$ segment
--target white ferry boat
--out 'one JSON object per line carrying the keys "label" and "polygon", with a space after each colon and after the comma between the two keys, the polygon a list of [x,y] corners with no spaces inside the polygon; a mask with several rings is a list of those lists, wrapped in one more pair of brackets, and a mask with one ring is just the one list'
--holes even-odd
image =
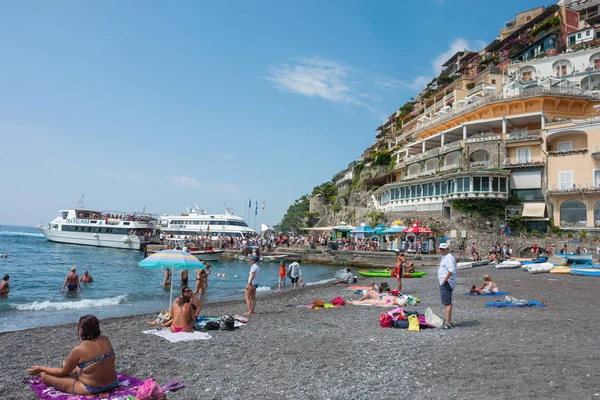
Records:
{"label": "white ferry boat", "polygon": [[140,250],[143,244],[158,243],[158,238],[156,234],[157,219],[149,214],[139,213],[105,212],[82,209],[59,210],[60,215],[46,226],[41,225],[36,226],[46,238],[51,241],[63,243],[115,248]]}
{"label": "white ferry boat", "polygon": [[255,231],[248,226],[244,219],[231,213],[230,209],[226,208],[223,214],[208,214],[197,207],[189,209],[184,213],[176,215],[164,215],[160,216],[160,222],[161,232],[163,232],[171,238],[182,238],[186,236],[200,236],[209,237],[213,240],[217,240],[219,237],[226,236],[234,238],[242,238],[249,234],[255,234]]}

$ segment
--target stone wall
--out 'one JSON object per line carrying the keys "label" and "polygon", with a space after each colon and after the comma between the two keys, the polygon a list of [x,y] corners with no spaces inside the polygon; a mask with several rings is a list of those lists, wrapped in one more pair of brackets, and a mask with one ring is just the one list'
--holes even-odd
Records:
{"label": "stone wall", "polygon": [[464,152],[466,158],[464,161],[466,162],[465,167],[468,169],[471,155],[476,151],[485,151],[489,154],[490,158],[489,168],[503,168],[504,160],[506,152],[505,144],[499,140],[494,140],[490,141],[487,141],[471,143],[467,143]]}
{"label": "stone wall", "polygon": [[321,212],[325,204],[325,198],[322,194],[317,194],[317,195],[310,197],[309,204],[309,212]]}

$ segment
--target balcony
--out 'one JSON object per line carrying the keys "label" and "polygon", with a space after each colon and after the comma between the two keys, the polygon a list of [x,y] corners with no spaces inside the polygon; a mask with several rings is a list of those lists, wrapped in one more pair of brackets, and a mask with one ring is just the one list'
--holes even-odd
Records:
{"label": "balcony", "polygon": [[439,172],[442,173],[447,171],[456,170],[460,168],[460,164],[458,163],[453,163],[455,164],[450,164],[440,167]]}
{"label": "balcony", "polygon": [[484,82],[480,82],[482,83],[477,84],[471,89],[468,92],[468,96],[470,96],[480,91],[485,87],[485,83]]}
{"label": "balcony", "polygon": [[563,151],[550,151],[548,152],[548,156],[554,157],[561,156],[568,156],[572,155],[587,154],[589,149],[585,148],[580,148],[578,149],[574,149]]}
{"label": "balcony", "polygon": [[452,92],[446,95],[443,100],[445,102],[454,98],[454,91],[452,91]]}
{"label": "balcony", "polygon": [[509,158],[505,158],[504,162],[504,166],[514,168],[523,167],[540,166],[544,166],[544,159],[541,157],[530,157],[526,158],[518,157],[511,157]]}
{"label": "balcony", "polygon": [[490,160],[480,160],[478,161],[471,161],[469,164],[469,165],[471,169],[482,168],[489,168],[490,162]]}
{"label": "balcony", "polygon": [[584,184],[583,186],[579,184],[575,183],[565,183],[563,184],[558,184],[548,185],[548,190],[546,191],[550,194],[572,194],[581,193],[584,188]]}
{"label": "balcony", "polygon": [[467,138],[466,142],[469,143],[475,143],[500,140],[502,139],[502,135],[500,134],[496,134],[492,132],[488,132],[490,133],[480,133]]}
{"label": "balcony", "polygon": [[541,141],[541,130],[534,130],[532,131],[527,131],[511,132],[507,133],[506,141],[509,142],[533,141]]}

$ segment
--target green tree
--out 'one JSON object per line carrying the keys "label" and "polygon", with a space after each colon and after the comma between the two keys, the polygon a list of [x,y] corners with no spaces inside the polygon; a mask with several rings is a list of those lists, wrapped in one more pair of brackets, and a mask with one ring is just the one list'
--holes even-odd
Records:
{"label": "green tree", "polygon": [[332,182],[330,181],[315,187],[312,192],[312,196],[319,194],[323,195],[326,201],[326,204],[330,204],[335,201],[336,197],[338,193],[338,187]]}
{"label": "green tree", "polygon": [[287,211],[279,225],[280,230],[285,233],[292,232],[297,233],[300,227],[304,227],[306,215],[309,211],[309,198],[307,195],[303,195],[303,196],[296,200],[293,204],[289,206]]}

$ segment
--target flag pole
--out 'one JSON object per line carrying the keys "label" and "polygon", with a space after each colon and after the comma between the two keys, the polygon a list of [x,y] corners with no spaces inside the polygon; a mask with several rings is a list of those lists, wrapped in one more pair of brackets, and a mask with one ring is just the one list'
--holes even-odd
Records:
{"label": "flag pole", "polygon": [[249,223],[249,218],[251,206],[251,199],[249,199],[248,215],[247,219],[247,223]]}
{"label": "flag pole", "polygon": [[265,202],[263,201],[262,209],[261,214],[261,236],[262,234],[262,228],[264,216]]}
{"label": "flag pole", "polygon": [[258,210],[258,204],[256,199],[255,202],[255,213],[254,224],[254,228],[255,232],[257,232],[256,227],[256,222]]}

